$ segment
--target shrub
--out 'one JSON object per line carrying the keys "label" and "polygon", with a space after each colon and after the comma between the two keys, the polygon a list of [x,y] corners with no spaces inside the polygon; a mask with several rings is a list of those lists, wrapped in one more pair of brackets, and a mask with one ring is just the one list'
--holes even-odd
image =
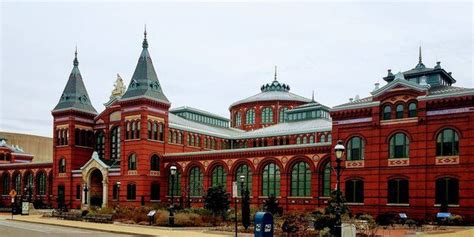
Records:
{"label": "shrub", "polygon": [[268,199],[266,200],[265,201],[264,206],[264,210],[268,212],[272,213],[272,215],[277,215],[281,216],[283,213],[283,208],[279,206],[279,202],[278,201],[274,195],[270,195]]}
{"label": "shrub", "polygon": [[210,187],[207,192],[205,199],[204,207],[209,210],[215,215],[213,216],[220,216],[225,219],[226,214],[229,209],[230,205],[229,195],[230,194],[225,191],[223,186],[218,186],[214,187]]}
{"label": "shrub", "polygon": [[451,225],[463,225],[464,223],[464,218],[460,215],[454,215],[450,216],[448,220]]}
{"label": "shrub", "polygon": [[96,212],[99,214],[114,214],[115,212],[113,208],[107,207],[103,207],[105,208],[101,208]]}
{"label": "shrub", "polygon": [[308,217],[304,214],[293,213],[289,213],[283,216],[284,221],[282,227],[282,231],[289,234],[295,233],[299,233],[299,234],[303,233],[307,230],[309,225],[309,221]]}
{"label": "shrub", "polygon": [[158,225],[168,225],[169,216],[169,212],[165,210],[158,210],[155,215],[155,223]]}
{"label": "shrub", "polygon": [[332,229],[334,226],[336,220],[334,215],[328,215],[318,214],[314,216],[314,228],[317,230],[322,230],[326,228]]}
{"label": "shrub", "polygon": [[198,214],[192,213],[177,213],[175,216],[175,224],[179,226],[201,226],[202,224],[202,218]]}
{"label": "shrub", "polygon": [[412,227],[416,225],[418,223],[414,220],[412,219],[408,219],[405,221],[405,225],[406,224],[410,227]]}
{"label": "shrub", "polygon": [[388,213],[383,213],[377,216],[376,221],[379,225],[386,226],[395,224],[397,219],[397,214],[392,212],[386,212]]}
{"label": "shrub", "polygon": [[331,229],[327,227],[325,227],[325,228],[319,231],[319,237],[331,237]]}

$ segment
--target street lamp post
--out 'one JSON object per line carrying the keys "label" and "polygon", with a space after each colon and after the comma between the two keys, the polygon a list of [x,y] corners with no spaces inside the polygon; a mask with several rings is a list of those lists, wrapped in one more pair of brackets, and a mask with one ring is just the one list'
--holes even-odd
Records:
{"label": "street lamp post", "polygon": [[89,190],[88,189],[87,184],[84,184],[84,189],[83,187],[84,195],[84,204],[87,205],[88,203],[88,198],[87,194]]}
{"label": "street lamp post", "polygon": [[[238,235],[238,222],[237,207],[238,191],[235,196],[235,230],[235,237],[239,236]],[[242,204],[244,194],[243,189],[245,178],[244,174],[243,176],[242,174],[240,177],[239,175],[239,179],[241,190],[241,206]]]}
{"label": "street lamp post", "polygon": [[120,196],[120,192],[121,182],[119,181],[116,182],[117,190],[117,205],[121,204],[120,203],[119,200]]}
{"label": "street lamp post", "polygon": [[340,183],[340,179],[342,168],[341,164],[343,155],[344,155],[345,149],[344,144],[343,146],[343,141],[340,140],[334,148],[335,154],[336,168],[335,166],[337,184],[336,189],[336,217],[335,226],[336,237],[340,237],[342,233],[341,209],[342,204],[341,203],[341,194]]}
{"label": "street lamp post", "polygon": [[170,187],[171,195],[171,204],[169,210],[169,226],[174,226],[174,179],[177,171],[177,167],[173,165],[173,166],[170,167],[171,183],[171,189]]}

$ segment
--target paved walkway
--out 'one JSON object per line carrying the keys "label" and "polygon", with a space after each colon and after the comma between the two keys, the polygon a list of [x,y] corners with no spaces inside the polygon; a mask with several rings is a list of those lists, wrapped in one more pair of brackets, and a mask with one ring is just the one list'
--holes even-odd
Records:
{"label": "paved walkway", "polygon": [[[210,233],[205,233],[206,229],[200,229],[196,228],[190,229],[161,227],[151,227],[134,225],[116,224],[109,224],[95,223],[80,221],[59,220],[54,218],[44,218],[39,215],[33,215],[25,216],[15,215],[14,220],[35,223],[47,224],[61,226],[78,228],[92,230],[103,231],[127,234],[150,236],[171,237],[210,237],[229,236],[233,236],[232,233],[225,234],[223,233],[218,234]],[[8,215],[1,215],[1,219],[9,220],[12,217]]]}

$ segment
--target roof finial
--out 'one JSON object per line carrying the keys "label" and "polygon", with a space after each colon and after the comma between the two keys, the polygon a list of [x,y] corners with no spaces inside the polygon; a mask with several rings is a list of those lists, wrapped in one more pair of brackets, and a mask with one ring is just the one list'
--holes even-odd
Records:
{"label": "roof finial", "polygon": [[146,25],[145,23],[144,30],[144,39],[142,45],[143,48],[148,48],[147,36]]}
{"label": "roof finial", "polygon": [[315,102],[314,97],[314,89],[312,92],[312,98],[311,102]]}
{"label": "roof finial", "polygon": [[277,81],[277,67],[275,64],[274,75],[274,81]]}
{"label": "roof finial", "polygon": [[422,64],[422,57],[421,44],[419,47],[419,64]]}
{"label": "roof finial", "polygon": [[75,52],[75,57],[73,63],[74,66],[78,66],[79,63],[77,57],[77,45],[76,43]]}

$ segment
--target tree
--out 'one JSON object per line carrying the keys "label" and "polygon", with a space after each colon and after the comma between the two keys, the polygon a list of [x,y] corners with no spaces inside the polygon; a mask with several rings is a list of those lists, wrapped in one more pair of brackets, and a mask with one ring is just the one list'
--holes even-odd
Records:
{"label": "tree", "polygon": [[268,199],[265,201],[264,206],[264,210],[271,213],[273,215],[277,215],[275,214],[282,215],[283,211],[283,209],[279,206],[279,202],[278,201],[274,195],[270,195]]}
{"label": "tree", "polygon": [[[325,214],[330,214],[334,215],[336,214],[337,200],[337,191],[335,190],[333,191],[332,191],[330,196],[328,200],[328,205],[325,209]],[[345,199],[343,196],[342,191],[340,197],[341,198],[340,202],[341,206],[340,212],[341,216],[345,214],[348,214],[351,218],[352,216],[352,214],[350,210],[344,203],[345,203]]]}
{"label": "tree", "polygon": [[250,201],[249,192],[247,189],[244,193],[243,199],[242,202],[242,224],[246,230],[247,230],[250,225]]}
{"label": "tree", "polygon": [[230,195],[224,189],[222,185],[218,186],[209,188],[205,197],[205,201],[204,205],[205,209],[210,210],[213,214],[215,216],[221,216],[224,220],[225,218],[226,212],[229,210],[230,206],[230,201],[229,199]]}

